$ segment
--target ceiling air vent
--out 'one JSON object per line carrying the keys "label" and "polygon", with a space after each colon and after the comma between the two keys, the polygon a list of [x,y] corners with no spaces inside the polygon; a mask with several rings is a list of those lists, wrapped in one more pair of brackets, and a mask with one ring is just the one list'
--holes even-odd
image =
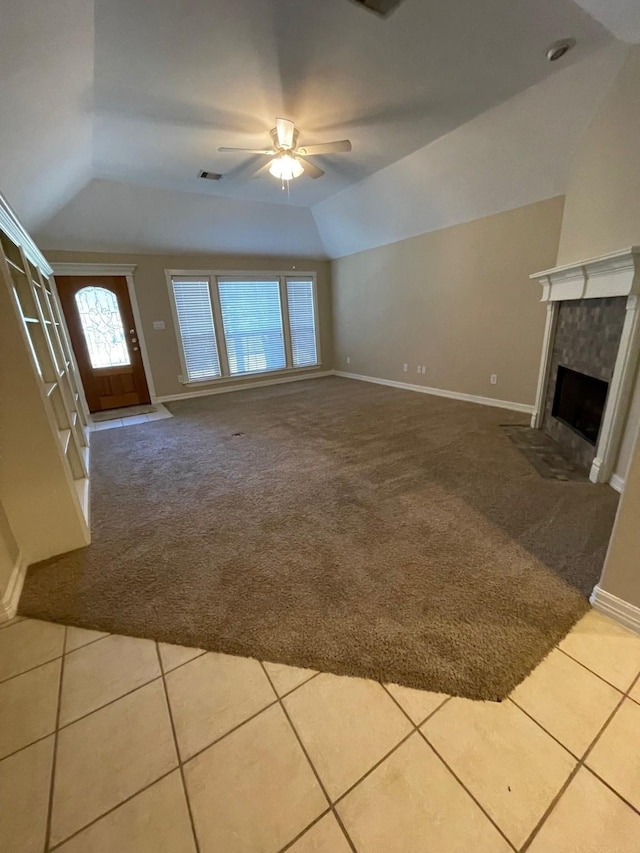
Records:
{"label": "ceiling air vent", "polygon": [[205,179],[205,180],[218,181],[222,179],[222,174],[208,171],[201,170],[199,174],[199,178]]}
{"label": "ceiling air vent", "polygon": [[352,0],[352,1],[382,17],[388,17],[404,0]]}

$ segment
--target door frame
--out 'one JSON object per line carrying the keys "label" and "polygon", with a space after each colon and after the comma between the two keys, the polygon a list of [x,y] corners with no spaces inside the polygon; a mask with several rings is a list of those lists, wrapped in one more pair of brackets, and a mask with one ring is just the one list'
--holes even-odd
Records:
{"label": "door frame", "polygon": [[137,333],[144,372],[151,403],[157,403],[157,398],[152,376],[150,365],[134,283],[134,275],[137,265],[100,263],[83,263],[51,262],[54,276],[114,276],[126,278],[128,292]]}

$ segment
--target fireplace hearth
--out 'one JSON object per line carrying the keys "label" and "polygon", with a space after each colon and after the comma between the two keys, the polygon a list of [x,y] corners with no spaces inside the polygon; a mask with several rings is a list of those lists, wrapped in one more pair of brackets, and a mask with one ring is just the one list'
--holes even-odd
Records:
{"label": "fireplace hearth", "polygon": [[606,402],[608,383],[595,377],[571,369],[563,365],[558,365],[552,410],[552,416],[581,436],[592,445],[596,446]]}

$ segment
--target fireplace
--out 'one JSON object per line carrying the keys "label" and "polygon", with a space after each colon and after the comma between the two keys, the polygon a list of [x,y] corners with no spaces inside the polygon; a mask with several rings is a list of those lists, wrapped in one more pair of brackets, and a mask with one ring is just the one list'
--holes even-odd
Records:
{"label": "fireplace", "polygon": [[569,368],[560,364],[557,369],[556,385],[552,409],[552,416],[588,441],[591,445],[596,446],[606,402],[608,387],[607,382]]}
{"label": "fireplace", "polygon": [[588,470],[590,479],[596,483],[610,482],[614,488],[620,489],[624,483],[625,459],[619,456],[626,446],[623,437],[630,438],[637,426],[627,420],[640,353],[640,246],[632,248],[546,270],[532,276],[542,285],[542,301],[547,303],[547,314],[532,427],[541,429],[561,447],[563,453],[578,467]]}

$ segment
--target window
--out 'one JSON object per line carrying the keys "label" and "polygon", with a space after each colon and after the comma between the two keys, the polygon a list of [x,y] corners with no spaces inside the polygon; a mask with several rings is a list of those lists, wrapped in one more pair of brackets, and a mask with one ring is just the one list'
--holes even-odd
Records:
{"label": "window", "polygon": [[284,369],[286,363],[279,281],[217,281],[230,375]]}
{"label": "window", "polygon": [[221,377],[221,371],[208,280],[179,280],[173,279],[172,284],[174,301],[188,381],[196,381]]}
{"label": "window", "polygon": [[307,281],[287,280],[287,294],[293,365],[299,367],[315,365],[317,360],[313,281]]}
{"label": "window", "polygon": [[211,379],[272,372],[317,365],[319,356],[316,336],[317,318],[315,283],[312,277],[289,278],[285,274],[244,277],[213,273],[194,276],[173,274],[169,280],[177,329],[182,351],[182,361],[187,381],[206,381]]}
{"label": "window", "polygon": [[102,368],[129,365],[130,359],[117,298],[114,292],[103,287],[90,286],[80,289],[75,297],[76,305],[92,368]]}

